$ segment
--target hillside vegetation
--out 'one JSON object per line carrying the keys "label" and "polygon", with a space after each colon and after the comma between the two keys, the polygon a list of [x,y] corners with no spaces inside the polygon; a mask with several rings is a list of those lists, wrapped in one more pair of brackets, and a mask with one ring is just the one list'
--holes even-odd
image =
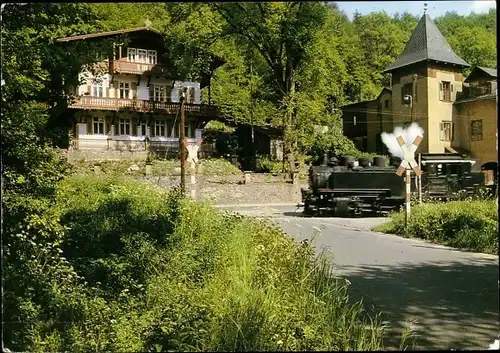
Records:
{"label": "hillside vegetation", "polygon": [[6,310],[5,343],[13,351],[69,351],[73,352],[132,351],[204,351],[381,350],[382,326],[364,314],[361,303],[348,304],[346,282],[333,279],[331,265],[326,257],[315,258],[313,249],[308,245],[298,243],[267,223],[218,212],[210,206],[178,197],[177,191],[166,192],[149,185],[114,177],[74,176],[63,181],[57,191],[55,202],[41,214],[33,211],[26,221],[29,230],[3,242],[7,253],[5,306]]}

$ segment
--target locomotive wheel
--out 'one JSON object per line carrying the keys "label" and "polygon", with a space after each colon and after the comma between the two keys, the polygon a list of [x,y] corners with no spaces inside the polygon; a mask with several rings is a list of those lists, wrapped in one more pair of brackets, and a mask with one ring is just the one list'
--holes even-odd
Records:
{"label": "locomotive wheel", "polygon": [[304,206],[304,209],[303,214],[308,215],[313,215],[313,212],[310,205],[306,203]]}

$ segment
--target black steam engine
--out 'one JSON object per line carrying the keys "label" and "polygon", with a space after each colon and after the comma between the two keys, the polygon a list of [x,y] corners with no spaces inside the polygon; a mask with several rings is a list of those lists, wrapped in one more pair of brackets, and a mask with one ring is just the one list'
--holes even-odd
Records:
{"label": "black steam engine", "polygon": [[356,162],[355,158],[350,156],[343,157],[339,160],[334,157],[329,160],[326,155],[322,165],[312,166],[309,170],[309,190],[302,189],[302,201],[304,205],[304,213],[312,215],[317,214],[339,214],[360,215],[364,213],[370,213],[383,214],[396,209],[405,202],[405,185],[401,177],[395,174],[397,168],[395,159],[387,167],[385,157],[374,157],[372,164],[368,158],[361,158]]}
{"label": "black steam engine", "polygon": [[[396,171],[402,160],[396,157],[391,158],[388,165],[385,157],[374,157],[372,162],[369,158],[361,158],[356,161],[354,157],[346,156],[339,159],[334,157],[329,159],[325,156],[322,164],[313,166],[309,170],[309,190],[302,189],[302,202],[304,206],[304,214],[311,215],[341,215],[360,216],[364,214],[384,215],[391,211],[399,209],[405,203],[405,186],[404,179],[396,175]],[[460,189],[470,194],[476,193],[478,189],[484,186],[484,175],[479,172],[472,172],[471,167],[475,162],[460,156],[421,154],[420,159],[423,173],[422,180],[422,192],[435,198],[452,198]],[[417,193],[417,183],[412,172],[411,188],[413,193]]]}

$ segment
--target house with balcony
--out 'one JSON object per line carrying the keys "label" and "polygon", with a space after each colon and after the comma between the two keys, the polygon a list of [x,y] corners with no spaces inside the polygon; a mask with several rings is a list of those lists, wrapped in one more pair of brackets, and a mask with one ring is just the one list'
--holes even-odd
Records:
{"label": "house with balcony", "polygon": [[113,46],[108,57],[104,57],[94,66],[100,69],[97,75],[82,67],[78,75],[78,84],[64,87],[72,98],[68,105],[74,116],[70,151],[91,151],[83,155],[90,157],[109,157],[151,152],[164,156],[178,151],[180,124],[180,103],[181,93],[185,98],[185,135],[191,143],[201,137],[201,130],[209,121],[218,118],[218,110],[209,100],[205,103],[201,103],[200,90],[206,86],[210,89],[210,79],[214,70],[225,63],[221,58],[213,58],[210,65],[210,75],[201,75],[200,82],[189,82],[173,73],[168,63],[163,35],[149,26],[129,29],[61,38],[57,41],[63,45],[72,44],[78,41],[89,41],[103,39],[112,39]]}

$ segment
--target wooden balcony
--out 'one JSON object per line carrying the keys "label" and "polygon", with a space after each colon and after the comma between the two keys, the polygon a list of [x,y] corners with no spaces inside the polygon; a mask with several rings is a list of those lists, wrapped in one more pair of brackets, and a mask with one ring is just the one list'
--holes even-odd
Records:
{"label": "wooden balcony", "polygon": [[476,86],[464,86],[462,92],[457,93],[457,100],[462,100],[469,99],[482,96],[487,95],[495,94],[497,89],[497,81],[492,81],[485,84]]}
{"label": "wooden balcony", "polygon": [[112,73],[134,74],[141,75],[149,73],[153,74],[162,75],[167,75],[168,71],[166,67],[158,64],[154,65],[155,64],[141,63],[131,62],[123,60],[111,60],[110,63],[110,69]]}
{"label": "wooden balcony", "polygon": [[[69,108],[75,109],[92,110],[128,111],[144,112],[151,113],[158,112],[175,115],[179,111],[180,103],[164,102],[130,99],[111,98],[84,96],[75,98],[73,102],[69,104]],[[184,105],[186,114],[210,117],[215,117],[218,115],[218,111],[215,106],[203,104],[186,104]]]}

